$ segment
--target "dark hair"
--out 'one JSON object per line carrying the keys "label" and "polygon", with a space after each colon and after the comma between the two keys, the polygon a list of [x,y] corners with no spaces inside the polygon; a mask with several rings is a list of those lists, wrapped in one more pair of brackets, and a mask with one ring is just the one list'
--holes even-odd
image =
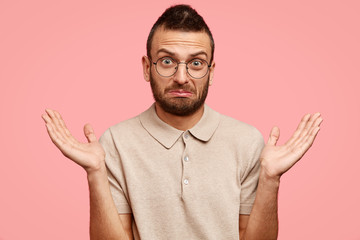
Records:
{"label": "dark hair", "polygon": [[196,32],[205,31],[208,35],[210,39],[211,49],[211,58],[210,65],[212,61],[214,54],[214,41],[210,30],[202,17],[197,13],[195,9],[188,5],[176,5],[168,8],[158,19],[153,26],[149,34],[147,41],[147,53],[148,57],[151,57],[151,46],[153,37],[155,32],[159,27],[163,27],[167,30],[173,30],[192,31]]}

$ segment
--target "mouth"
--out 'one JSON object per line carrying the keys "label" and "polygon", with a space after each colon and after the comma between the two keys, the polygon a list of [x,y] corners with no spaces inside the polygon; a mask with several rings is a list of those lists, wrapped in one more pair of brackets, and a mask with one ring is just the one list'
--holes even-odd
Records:
{"label": "mouth", "polygon": [[194,94],[192,92],[181,89],[176,89],[168,91],[168,95],[169,94],[175,97],[190,97]]}

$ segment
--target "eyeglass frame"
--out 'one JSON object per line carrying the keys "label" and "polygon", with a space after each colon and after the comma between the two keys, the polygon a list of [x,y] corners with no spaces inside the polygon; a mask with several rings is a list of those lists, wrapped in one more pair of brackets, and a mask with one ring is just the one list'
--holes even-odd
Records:
{"label": "eyeglass frame", "polygon": [[[151,63],[155,65],[155,69],[158,74],[163,77],[170,77],[174,75],[175,75],[178,70],[178,65],[181,64],[185,64],[186,66],[186,70],[189,75],[190,76],[195,79],[200,79],[206,76],[209,72],[209,70],[212,65],[207,62],[206,60],[198,58],[194,58],[190,60],[187,62],[183,62],[177,61],[173,58],[168,56],[164,56],[157,59],[156,62],[153,62],[151,57],[149,57]],[[160,59],[164,59],[162,58],[169,58],[173,60],[177,63],[176,69],[174,73],[168,76],[163,76],[165,75],[160,74],[157,68],[157,63]],[[201,77],[194,77],[189,73],[189,69],[187,65],[187,64],[196,59],[198,59],[205,62],[207,65],[207,72]]]}

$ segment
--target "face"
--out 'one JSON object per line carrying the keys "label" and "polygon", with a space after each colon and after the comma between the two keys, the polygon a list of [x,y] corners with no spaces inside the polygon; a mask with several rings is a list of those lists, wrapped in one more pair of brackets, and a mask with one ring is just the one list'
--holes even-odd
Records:
{"label": "face", "polygon": [[155,32],[152,43],[151,54],[151,60],[144,55],[143,60],[144,76],[147,81],[150,81],[153,94],[157,108],[161,108],[162,111],[179,116],[185,116],[193,114],[202,107],[206,98],[209,86],[212,82],[214,64],[210,67],[209,71],[203,78],[197,79],[191,77],[187,72],[185,64],[179,64],[177,71],[172,77],[162,77],[156,72],[155,65],[150,61],[156,62],[159,58],[166,57],[170,57],[178,62],[187,62],[195,58],[205,60],[209,62],[211,58],[211,53],[210,40],[208,36],[205,32],[186,32],[160,29]]}

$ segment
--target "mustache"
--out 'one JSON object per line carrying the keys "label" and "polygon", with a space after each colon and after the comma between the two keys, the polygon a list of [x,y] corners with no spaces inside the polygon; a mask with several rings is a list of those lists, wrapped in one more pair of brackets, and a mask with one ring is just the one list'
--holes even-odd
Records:
{"label": "mustache", "polygon": [[165,92],[167,92],[175,90],[181,90],[190,92],[194,92],[194,90],[191,86],[187,85],[184,85],[174,84],[170,86],[166,88],[165,87]]}

